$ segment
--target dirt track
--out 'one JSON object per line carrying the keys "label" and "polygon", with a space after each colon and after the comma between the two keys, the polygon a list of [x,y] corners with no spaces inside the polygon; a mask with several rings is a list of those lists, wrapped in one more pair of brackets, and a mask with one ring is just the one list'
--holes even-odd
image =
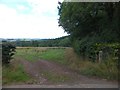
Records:
{"label": "dirt track", "polygon": [[[51,88],[51,87],[54,88],[65,87],[72,88],[70,87],[79,88],[87,88],[85,87],[90,88],[116,88],[118,87],[117,82],[109,81],[102,79],[90,77],[88,77],[81,75],[74,71],[70,69],[63,65],[60,65],[56,63],[50,61],[44,60],[39,60],[35,62],[28,62],[30,61],[20,59],[20,60],[24,67],[26,72],[34,79],[33,81],[21,84],[22,85],[16,85],[4,86],[2,87],[11,88],[22,88],[20,87],[27,88],[41,88],[39,87],[45,88],[43,87],[48,88],[46,87]],[[62,82],[52,82],[46,78],[43,74],[43,72],[51,72],[53,74],[64,76],[70,77],[69,78],[69,80],[66,80]]]}

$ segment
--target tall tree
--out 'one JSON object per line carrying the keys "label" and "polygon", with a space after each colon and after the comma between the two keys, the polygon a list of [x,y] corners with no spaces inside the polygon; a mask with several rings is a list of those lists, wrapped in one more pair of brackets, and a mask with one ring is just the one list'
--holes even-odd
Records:
{"label": "tall tree", "polygon": [[118,25],[120,21],[119,17],[120,17],[119,11],[120,13],[120,7],[119,3],[109,2],[110,3],[104,2],[99,3],[97,2],[92,3],[80,2],[62,2],[64,3],[59,3],[58,9],[59,13],[58,12],[59,18],[59,26],[61,26],[66,32],[70,34],[71,38],[72,44],[75,50],[79,53],[85,53],[89,54],[94,53],[91,51],[94,51],[92,46],[93,46],[97,43],[114,43],[119,41],[119,29]]}

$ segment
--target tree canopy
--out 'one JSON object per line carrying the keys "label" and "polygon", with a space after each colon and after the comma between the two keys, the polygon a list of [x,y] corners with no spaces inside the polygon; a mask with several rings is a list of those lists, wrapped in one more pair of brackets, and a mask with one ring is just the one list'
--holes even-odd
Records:
{"label": "tree canopy", "polygon": [[59,18],[59,26],[61,26],[69,35],[70,33],[71,42],[72,40],[72,45],[76,51],[80,54],[87,54],[87,56],[89,56],[95,51],[93,47],[96,43],[115,43],[120,41],[119,38],[120,34],[120,30],[119,26],[120,22],[120,3],[118,2],[88,2],[66,2],[60,3],[59,1],[58,5],[58,9],[59,13],[58,12]]}

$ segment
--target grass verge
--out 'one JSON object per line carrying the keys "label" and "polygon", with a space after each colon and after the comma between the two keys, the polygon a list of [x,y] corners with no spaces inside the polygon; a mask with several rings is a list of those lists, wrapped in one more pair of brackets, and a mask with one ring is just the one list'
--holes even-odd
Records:
{"label": "grass verge", "polygon": [[30,80],[30,78],[24,71],[24,69],[22,65],[20,64],[18,65],[14,66],[16,65],[3,66],[2,71],[2,80],[3,78],[2,83],[3,85],[6,84],[16,83],[21,82],[25,82],[29,80]]}
{"label": "grass verge", "polygon": [[99,63],[94,63],[87,60],[85,60],[83,61],[80,57],[75,54],[73,49],[67,49],[65,55],[66,53],[65,57],[66,55],[66,61],[67,59],[69,63],[69,67],[76,70],[81,74],[89,76],[95,76],[106,79],[111,80],[118,80],[118,68],[116,62],[113,62],[115,61],[111,59],[106,61],[107,62]]}

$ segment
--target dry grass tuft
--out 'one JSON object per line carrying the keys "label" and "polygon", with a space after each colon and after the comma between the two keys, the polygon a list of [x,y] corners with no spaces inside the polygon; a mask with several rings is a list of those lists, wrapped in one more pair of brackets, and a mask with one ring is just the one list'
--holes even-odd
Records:
{"label": "dry grass tuft", "polygon": [[65,53],[65,57],[68,62],[69,65],[68,66],[73,69],[78,71],[79,73],[89,76],[95,76],[107,79],[118,80],[118,68],[116,64],[113,60],[107,60],[107,62],[103,63],[95,63],[91,62],[88,60],[84,60],[78,56],[76,54],[72,48],[67,48]]}

